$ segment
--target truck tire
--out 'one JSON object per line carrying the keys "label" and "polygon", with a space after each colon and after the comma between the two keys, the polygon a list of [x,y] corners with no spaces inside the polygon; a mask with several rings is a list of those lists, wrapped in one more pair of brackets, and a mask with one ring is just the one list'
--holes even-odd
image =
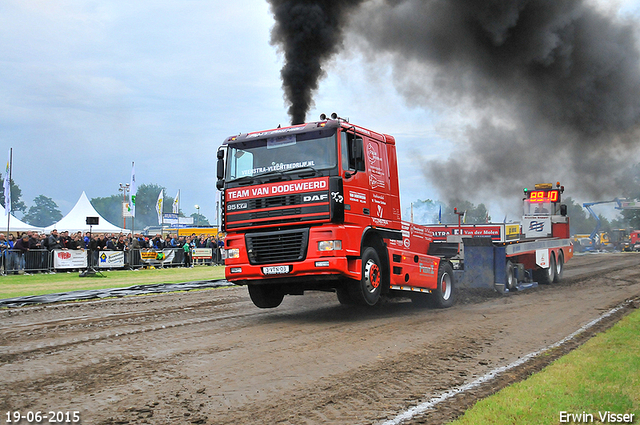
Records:
{"label": "truck tire", "polygon": [[452,306],[455,302],[456,294],[453,270],[452,266],[447,261],[441,261],[438,271],[438,281],[437,288],[432,292],[430,300],[432,306],[436,308],[447,308]]}
{"label": "truck tire", "polygon": [[371,247],[367,247],[362,254],[362,278],[358,281],[353,281],[349,288],[349,294],[352,300],[357,304],[372,306],[376,305],[380,299],[382,288],[382,265],[377,251]]}
{"label": "truck tire", "polygon": [[510,290],[511,290],[515,289],[517,285],[517,281],[514,275],[514,268],[513,264],[510,260],[506,262],[505,271],[505,287]]}
{"label": "truck tire", "polygon": [[255,306],[262,308],[274,308],[279,306],[282,302],[284,297],[284,293],[279,285],[262,285],[250,284],[248,287],[250,297]]}
{"label": "truck tire", "polygon": [[556,267],[555,254],[551,252],[549,262],[550,263],[548,268],[539,268],[534,271],[534,279],[540,284],[550,284],[555,281],[556,271]]}
{"label": "truck tire", "polygon": [[558,251],[558,256],[556,260],[556,265],[555,274],[553,282],[555,283],[559,283],[561,281],[563,273],[564,267],[564,258],[563,253],[562,251]]}
{"label": "truck tire", "polygon": [[351,297],[348,289],[344,287],[338,287],[340,288],[336,288],[337,299],[341,305],[354,305],[355,303]]}

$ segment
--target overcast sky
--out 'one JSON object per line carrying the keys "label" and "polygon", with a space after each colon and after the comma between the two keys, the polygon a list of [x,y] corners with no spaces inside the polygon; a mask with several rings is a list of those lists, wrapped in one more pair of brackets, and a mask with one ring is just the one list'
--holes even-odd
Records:
{"label": "overcast sky", "polygon": [[[0,4],[0,156],[13,149],[13,179],[21,188],[23,201],[30,207],[38,194],[52,198],[66,215],[84,190],[89,198],[117,195],[119,183],[129,183],[132,160],[136,163],[137,184],[158,184],[167,188],[167,195],[174,196],[181,189],[181,208],[186,215],[196,212],[195,203],[212,223],[215,219],[215,151],[228,135],[271,128],[289,123],[280,80],[281,56],[269,42],[273,18],[265,0],[99,1],[81,0],[2,0]],[[414,160],[418,153],[424,159],[447,159],[452,149],[448,136],[451,126],[468,118],[462,111],[444,116],[442,112],[408,106],[389,83],[391,69],[365,62],[348,43],[345,50],[331,63],[315,97],[316,106],[306,118],[315,121],[321,112],[335,112],[357,124],[396,136],[399,155],[403,211],[416,199],[439,199],[437,189],[428,185]],[[624,2],[623,14],[637,15],[636,2]]]}

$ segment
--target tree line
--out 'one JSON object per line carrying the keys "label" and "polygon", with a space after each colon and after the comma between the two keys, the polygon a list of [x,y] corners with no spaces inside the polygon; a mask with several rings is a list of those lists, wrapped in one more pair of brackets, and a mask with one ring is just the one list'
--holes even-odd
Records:
{"label": "tree line", "polygon": [[[18,212],[23,214],[21,220],[28,224],[39,227],[46,227],[60,220],[63,216],[58,206],[52,198],[41,195],[34,198],[33,205],[29,207],[21,200],[22,192],[12,179],[10,183],[11,193],[11,211],[14,216]],[[165,191],[163,206],[163,212],[168,213],[172,212],[174,198],[166,195],[166,188],[157,184],[142,184],[137,188],[136,199],[136,212],[134,224],[136,229],[142,229],[148,226],[158,226],[158,218],[155,206],[161,189]],[[123,194],[115,194],[107,197],[98,197],[90,199],[91,204],[104,219],[117,226],[121,227],[123,223]],[[199,226],[211,226],[207,218],[202,214],[194,213],[190,215]],[[4,192],[0,189],[0,203],[5,206]],[[127,228],[131,227],[131,218],[127,218]],[[0,188],[4,183],[4,179],[0,175]],[[178,216],[185,217],[184,213],[180,211]]]}

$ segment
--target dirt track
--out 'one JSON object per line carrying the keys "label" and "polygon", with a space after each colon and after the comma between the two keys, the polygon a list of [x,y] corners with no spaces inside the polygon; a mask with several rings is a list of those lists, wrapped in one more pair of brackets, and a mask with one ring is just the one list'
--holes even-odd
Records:
{"label": "dirt track", "polygon": [[[288,296],[277,310],[260,310],[253,306],[244,287],[0,310],[0,413],[6,421],[6,411],[79,411],[84,424],[148,423],[159,424],[198,423],[223,424],[271,423],[314,424],[361,424],[383,422],[410,407],[563,338],[624,300],[640,296],[640,253],[579,256],[567,264],[563,283],[509,295],[462,293],[458,305],[446,310],[419,309],[409,302],[390,302],[374,309],[356,309],[339,306],[334,294],[311,293],[301,297]],[[542,362],[533,362],[474,392],[458,397],[425,416],[414,418],[409,423],[440,423],[458,415],[477,399],[543,366]],[[618,317],[600,324],[600,330]],[[569,346],[555,352],[561,355]]]}

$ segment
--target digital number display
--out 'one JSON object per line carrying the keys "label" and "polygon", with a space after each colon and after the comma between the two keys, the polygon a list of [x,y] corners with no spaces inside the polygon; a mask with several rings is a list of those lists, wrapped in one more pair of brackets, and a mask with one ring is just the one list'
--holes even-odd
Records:
{"label": "digital number display", "polygon": [[529,202],[557,202],[559,198],[559,190],[552,190],[548,191],[544,190],[539,190],[537,191],[531,191],[529,197]]}

